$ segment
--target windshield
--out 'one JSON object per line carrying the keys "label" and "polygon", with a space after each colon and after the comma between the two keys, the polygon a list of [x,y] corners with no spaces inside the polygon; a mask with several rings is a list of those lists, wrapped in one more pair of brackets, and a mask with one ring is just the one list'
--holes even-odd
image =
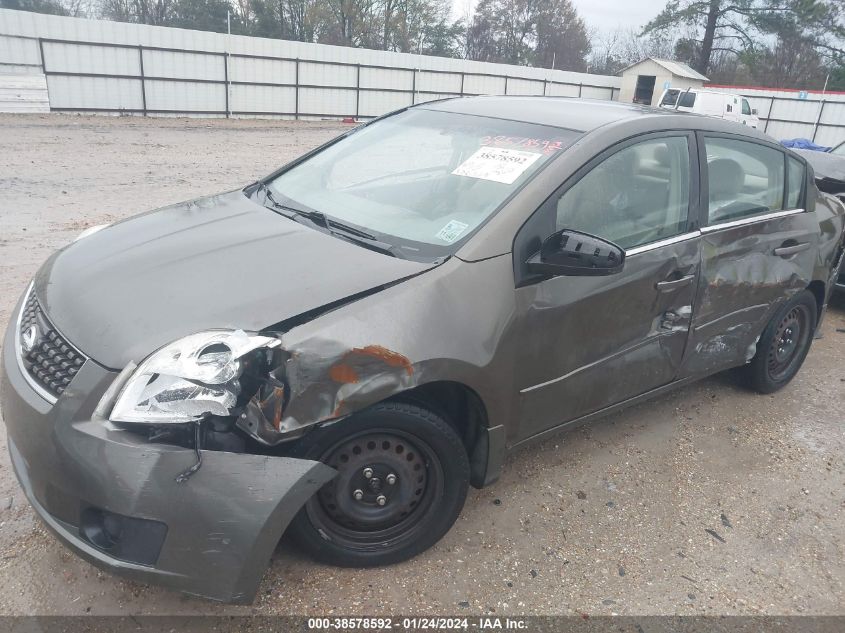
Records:
{"label": "windshield", "polygon": [[671,89],[666,91],[661,102],[661,106],[678,107],[687,107],[692,108],[695,103],[696,93],[688,91],[681,92],[681,90]]}
{"label": "windshield", "polygon": [[559,128],[417,108],[405,111],[363,127],[267,182],[273,200],[280,205],[308,213],[318,212],[342,231],[344,224],[364,232],[408,258],[435,258],[450,254],[477,228],[497,211],[509,196],[577,138],[577,133]]}
{"label": "windshield", "polygon": [[665,106],[670,106],[675,107],[680,90],[667,90],[664,95],[660,105]]}
{"label": "windshield", "polygon": [[680,95],[678,103],[678,107],[687,107],[691,108],[694,107],[696,98],[696,93],[687,91]]}

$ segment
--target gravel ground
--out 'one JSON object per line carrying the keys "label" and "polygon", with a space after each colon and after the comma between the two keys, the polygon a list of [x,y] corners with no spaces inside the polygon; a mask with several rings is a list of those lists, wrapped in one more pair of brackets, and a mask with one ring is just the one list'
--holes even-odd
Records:
{"label": "gravel ground", "polygon": [[[278,549],[253,607],[222,606],[120,579],[99,571],[66,551],[38,522],[16,484],[2,437],[0,459],[0,614],[384,614],[388,613],[525,614],[845,614],[845,466],[845,425],[845,301],[836,300],[802,371],[789,387],[771,396],[754,395],[733,385],[729,376],[717,376],[511,456],[497,485],[470,493],[464,512],[451,532],[435,547],[410,562],[382,569],[352,570],[315,565],[283,542]],[[237,187],[346,129],[342,124],[244,121],[0,115],[0,327],[4,328],[19,294],[42,261],[84,228],[199,195]]]}

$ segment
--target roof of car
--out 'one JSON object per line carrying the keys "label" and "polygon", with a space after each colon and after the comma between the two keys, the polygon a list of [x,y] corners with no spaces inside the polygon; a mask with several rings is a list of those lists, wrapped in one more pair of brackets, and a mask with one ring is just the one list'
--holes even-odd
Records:
{"label": "roof of car", "polygon": [[749,136],[768,138],[761,133],[744,126],[739,130],[737,124],[717,118],[673,110],[612,101],[563,97],[525,96],[476,96],[446,99],[421,104],[415,107],[455,113],[489,117],[556,127],[583,133],[587,133],[605,125],[626,120],[668,117],[685,117],[684,125],[692,129],[699,129],[730,132],[741,132]]}

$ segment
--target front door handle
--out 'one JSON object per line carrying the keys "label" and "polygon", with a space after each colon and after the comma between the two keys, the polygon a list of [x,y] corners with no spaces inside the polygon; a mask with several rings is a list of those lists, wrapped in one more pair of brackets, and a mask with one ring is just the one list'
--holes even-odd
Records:
{"label": "front door handle", "polygon": [[672,291],[690,284],[696,276],[691,274],[679,278],[658,282],[655,287],[658,291],[663,292]]}
{"label": "front door handle", "polygon": [[774,255],[786,258],[803,251],[807,250],[811,246],[809,242],[799,243],[786,246],[782,245],[782,246],[774,249]]}

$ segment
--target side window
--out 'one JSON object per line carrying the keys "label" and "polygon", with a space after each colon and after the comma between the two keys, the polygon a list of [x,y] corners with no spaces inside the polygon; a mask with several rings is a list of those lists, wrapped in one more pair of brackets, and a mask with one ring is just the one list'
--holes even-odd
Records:
{"label": "side window", "polygon": [[747,100],[743,98],[742,101],[742,114],[745,115],[751,115],[751,108],[748,101]]}
{"label": "side window", "polygon": [[685,136],[647,140],[621,149],[596,166],[557,200],[557,230],[567,228],[598,236],[611,241],[626,250],[682,233],[686,227],[689,207],[689,185],[690,171],[688,141]]}
{"label": "side window", "polygon": [[778,150],[751,142],[720,138],[705,138],[708,175],[709,223],[714,224],[740,219],[783,209],[784,183],[784,154]]}
{"label": "side window", "polygon": [[806,172],[804,164],[800,161],[792,157],[788,157],[788,192],[787,209],[794,209],[799,208],[803,198],[802,196],[806,182]]}
{"label": "side window", "polygon": [[692,92],[685,92],[680,95],[678,103],[679,107],[694,107],[696,99],[696,93]]}

